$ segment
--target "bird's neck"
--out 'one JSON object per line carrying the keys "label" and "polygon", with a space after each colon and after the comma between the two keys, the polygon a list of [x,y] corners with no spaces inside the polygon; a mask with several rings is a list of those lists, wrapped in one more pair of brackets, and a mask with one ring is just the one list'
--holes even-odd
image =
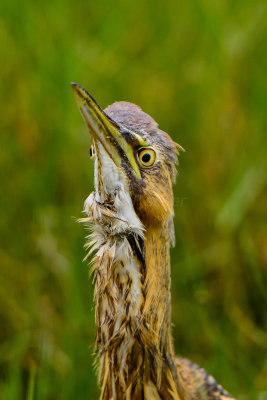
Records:
{"label": "bird's neck", "polygon": [[166,226],[150,227],[146,232],[145,249],[145,283],[146,293],[144,307],[142,311],[142,315],[149,327],[150,332],[153,337],[150,337],[151,342],[157,347],[161,354],[173,355],[173,351],[171,331],[171,291],[170,266],[169,243],[169,236]]}
{"label": "bird's neck", "polygon": [[169,235],[168,226],[156,226],[146,229],[143,253],[144,262],[132,250],[133,246],[129,246],[130,238],[122,238],[116,241],[112,238],[104,244],[96,262],[96,279],[95,294],[97,337],[97,342],[99,358],[99,377],[101,388],[101,399],[137,399],[141,398],[150,399],[171,399],[184,400],[185,396],[174,363],[174,355],[171,330],[171,313]]}

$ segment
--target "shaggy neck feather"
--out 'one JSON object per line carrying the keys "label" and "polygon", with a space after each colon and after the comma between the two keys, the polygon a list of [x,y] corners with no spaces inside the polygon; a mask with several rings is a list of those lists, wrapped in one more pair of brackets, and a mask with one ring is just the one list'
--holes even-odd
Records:
{"label": "shaggy neck feather", "polygon": [[118,191],[112,203],[117,205],[116,209],[106,204],[101,204],[96,199],[95,193],[90,195],[86,203],[86,211],[89,217],[84,220],[92,224],[92,234],[88,236],[90,249],[88,256],[94,252],[93,266],[95,285],[95,316],[97,328],[97,345],[99,361],[99,381],[101,388],[101,399],[111,399],[140,398],[155,399],[159,398],[170,399],[184,399],[174,363],[174,356],[171,332],[170,266],[169,251],[169,235],[167,226],[159,226],[147,230],[144,238],[144,230],[136,215],[135,225],[131,228],[123,215],[118,218],[118,214],[124,207],[121,203],[126,200],[123,194]]}

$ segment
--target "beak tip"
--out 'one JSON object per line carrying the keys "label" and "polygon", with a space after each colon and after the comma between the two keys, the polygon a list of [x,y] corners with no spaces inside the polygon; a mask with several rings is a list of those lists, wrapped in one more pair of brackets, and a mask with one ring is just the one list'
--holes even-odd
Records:
{"label": "beak tip", "polygon": [[77,92],[79,88],[79,85],[77,83],[73,82],[70,83],[70,84],[74,92]]}
{"label": "beak tip", "polygon": [[84,101],[89,98],[92,99],[91,95],[80,85],[74,82],[71,82],[70,84],[74,93],[75,96],[79,104],[82,101]]}
{"label": "beak tip", "polygon": [[71,82],[70,84],[72,88],[76,101],[80,108],[83,103],[84,98],[85,100],[85,96],[82,89],[83,89],[80,85],[74,82]]}

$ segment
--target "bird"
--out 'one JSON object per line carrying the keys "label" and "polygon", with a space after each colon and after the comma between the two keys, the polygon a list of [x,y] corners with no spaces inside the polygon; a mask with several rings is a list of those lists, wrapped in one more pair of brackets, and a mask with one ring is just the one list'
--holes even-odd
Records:
{"label": "bird", "polygon": [[81,114],[88,129],[91,140],[90,155],[94,162],[94,190],[85,201],[84,208],[85,217],[80,219],[90,231],[86,239],[86,253],[85,260],[90,260],[90,272],[93,276],[96,331],[96,351],[98,380],[101,400],[142,400],[231,400],[235,399],[216,382],[214,378],[203,369],[189,360],[175,356],[172,334],[171,315],[171,295],[170,246],[174,244],[174,204],[172,187],[176,177],[176,165],[179,153],[183,148],[172,140],[170,136],[159,128],[157,123],[137,105],[123,101],[114,103],[103,110],[89,93],[78,84],[72,83],[72,88]]}

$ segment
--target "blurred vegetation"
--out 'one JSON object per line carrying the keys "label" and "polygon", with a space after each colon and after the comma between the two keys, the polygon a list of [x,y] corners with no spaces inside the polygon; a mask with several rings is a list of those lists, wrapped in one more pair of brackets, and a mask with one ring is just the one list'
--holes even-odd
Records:
{"label": "blurred vegetation", "polygon": [[267,262],[266,198],[267,58],[267,5],[265,0],[229,0],[215,1],[199,0],[155,2],[151,0],[86,2],[79,0],[29,1],[2,0],[0,4],[1,98],[0,139],[1,207],[0,230],[1,235],[0,312],[0,399],[30,399],[32,391],[35,399],[95,399],[98,395],[93,365],[94,317],[92,301],[92,286],[88,278],[88,266],[82,263],[84,229],[71,217],[80,218],[84,200],[92,189],[92,164],[89,158],[89,138],[74,100],[69,83],[75,81],[86,87],[103,107],[117,100],[127,100],[138,104],[158,121],[161,128],[188,150],[180,158],[179,176],[175,191],[175,221],[177,245],[172,251],[172,281],[174,334],[176,351],[202,365],[239,400],[267,398],[266,268]]}

